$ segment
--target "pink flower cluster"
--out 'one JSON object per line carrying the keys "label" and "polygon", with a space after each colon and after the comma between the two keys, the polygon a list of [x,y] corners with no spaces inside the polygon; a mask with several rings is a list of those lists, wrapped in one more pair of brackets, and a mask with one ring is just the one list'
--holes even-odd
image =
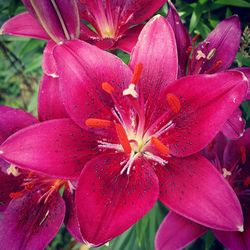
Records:
{"label": "pink flower cluster", "polygon": [[[250,68],[230,68],[239,46],[241,33],[239,17],[233,16],[219,23],[203,42],[197,45],[191,39],[174,6],[170,2],[167,18],[157,15],[145,23],[165,2],[161,0],[59,0],[22,0],[28,11],[9,19],[1,28],[3,34],[32,37],[48,41],[43,54],[43,75],[39,89],[37,118],[24,111],[0,105],[0,240],[2,249],[44,249],[57,233],[63,222],[70,233],[79,241],[95,246],[102,245],[127,230],[150,210],[159,199],[170,211],[160,227],[156,239],[156,250],[180,249],[199,237],[210,228],[221,242],[230,249],[250,249],[249,189],[250,185],[250,131],[244,131],[245,124],[239,107],[241,103],[249,98]],[[113,53],[106,50],[120,49],[130,54],[130,61],[127,65]]]}

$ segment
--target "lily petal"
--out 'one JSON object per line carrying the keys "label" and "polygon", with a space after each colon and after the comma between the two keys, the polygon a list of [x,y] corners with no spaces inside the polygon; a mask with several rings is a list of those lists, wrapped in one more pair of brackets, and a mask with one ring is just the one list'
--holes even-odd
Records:
{"label": "lily petal", "polygon": [[11,135],[17,131],[21,129],[37,123],[38,121],[35,117],[28,113],[20,109],[17,109],[6,106],[0,105],[0,144],[5,140]]}
{"label": "lily petal", "polygon": [[42,65],[43,71],[45,74],[55,78],[55,77],[59,77],[57,75],[56,63],[55,60],[53,56],[53,50],[56,44],[53,40],[49,40],[45,47],[45,48],[43,52]]}
{"label": "lily petal", "polygon": [[[202,43],[200,43],[194,51],[191,65],[190,74],[213,73],[225,70],[225,69],[229,68],[233,61],[239,48],[240,43],[241,33],[240,21],[238,16],[234,15],[226,19],[219,23],[216,27],[208,36]],[[200,50],[206,58],[197,59],[197,56]],[[200,64],[200,60],[204,59],[204,61],[199,71],[196,69],[198,64]],[[224,52],[227,51],[227,53]]]}
{"label": "lily petal", "polygon": [[59,89],[59,80],[58,78],[54,78],[50,76],[44,75],[41,81],[38,98],[38,110],[39,120],[42,121],[61,118],[68,118],[68,115],[65,109]]}
{"label": "lily petal", "polygon": [[28,12],[24,12],[24,13],[19,14],[5,22],[1,28],[1,33],[4,34],[19,36],[29,37],[34,38],[45,40],[49,40],[50,38],[42,27],[36,19],[30,14]]}
{"label": "lily petal", "polygon": [[246,123],[244,119],[242,117],[242,113],[240,109],[236,109],[234,112],[226,122],[223,127],[221,131],[224,135],[230,139],[236,139],[240,138],[243,134]]}
{"label": "lily petal", "polygon": [[120,112],[124,119],[128,119],[127,115],[129,112],[127,105],[123,104],[129,102],[123,97],[122,92],[127,86],[132,77],[132,71],[120,59],[111,54],[84,42],[76,40],[78,41],[68,41],[54,49],[54,54],[58,67],[58,73],[60,81],[60,86],[63,99],[66,109],[71,118],[81,127],[86,128],[85,123],[86,119],[93,118],[104,119],[109,119],[113,116],[111,111],[114,107],[114,103],[110,94],[106,93],[102,86],[105,81],[114,89],[114,95],[116,95],[116,107]]}
{"label": "lily petal", "polygon": [[[177,46],[178,55],[179,67],[180,67],[179,72],[179,77],[186,75],[187,62],[189,57],[188,49],[191,45],[191,40],[187,29],[182,22],[180,17],[176,9],[173,4],[169,0],[168,2],[169,8],[166,20],[168,21],[172,28],[174,32],[176,40]],[[168,47],[168,44],[164,45]]]}
{"label": "lily petal", "polygon": [[[212,140],[245,97],[248,86],[248,82],[240,72],[234,71],[229,72],[221,73],[210,75],[201,75],[184,77],[171,84],[166,90],[166,94],[162,96],[162,100],[157,105],[160,107],[154,115],[159,117],[162,113],[164,108],[168,108],[167,112],[169,112],[169,106],[167,105],[166,96],[169,93],[174,93],[180,102],[180,109],[178,114],[174,113],[172,116],[172,121],[174,125],[174,129],[168,131],[170,132],[161,136],[165,145],[169,145],[172,154],[178,156],[187,156],[197,152],[204,148]],[[190,86],[192,86],[192,91],[190,91]]]}
{"label": "lily petal", "polygon": [[[39,250],[43,250],[54,237],[62,224],[65,212],[65,204],[59,193],[55,192],[50,196],[46,203],[42,202],[38,202],[39,196],[37,192],[30,192],[23,196],[23,197],[12,200],[0,219],[0,232],[1,248],[6,249],[16,249],[30,250],[34,249]],[[13,234],[15,238],[13,241]]]}
{"label": "lily petal", "polygon": [[[243,225],[243,218],[240,204],[235,193],[229,184],[210,162],[200,155],[197,154],[192,156],[180,159],[172,157],[166,167],[161,166],[157,166],[156,171],[160,185],[160,194],[159,199],[168,207],[175,212],[195,222],[205,226],[222,230],[240,230]],[[216,187],[216,189],[210,188],[212,187]]]}
{"label": "lily petal", "polygon": [[1,145],[0,149],[2,158],[22,168],[43,173],[50,176],[60,178],[78,178],[83,167],[86,161],[88,161],[90,156],[92,156],[99,152],[96,143],[97,140],[95,136],[89,132],[85,132],[72,121],[69,119],[58,119],[56,120],[46,121],[19,131],[10,137]]}
{"label": "lily petal", "polygon": [[169,249],[173,250],[182,249],[201,236],[205,233],[208,229],[181,216],[171,211],[170,211],[160,226],[157,233],[155,242],[156,250],[164,250]]}
{"label": "lily petal", "polygon": [[139,35],[143,27],[143,25],[139,25],[129,29],[126,33],[124,33],[121,39],[119,39],[115,45],[118,48],[130,54],[132,50],[135,46],[137,42]]}
{"label": "lily petal", "polygon": [[107,154],[95,158],[86,164],[85,168],[82,172],[76,192],[76,207],[82,234],[85,240],[90,243],[97,246],[103,244],[126,230],[142,217],[148,210],[152,208],[158,197],[158,180],[151,166],[144,160],[140,158],[134,161],[133,166],[129,175],[125,173],[121,174],[122,167],[121,164],[126,159],[124,154]]}
{"label": "lily petal", "polygon": [[242,72],[247,78],[249,82],[248,92],[247,93],[246,100],[250,100],[250,67],[238,67],[240,68],[235,68],[232,70],[238,70]]}
{"label": "lily petal", "polygon": [[82,236],[80,231],[80,227],[77,216],[76,212],[75,195],[72,191],[72,194],[69,190],[65,189],[63,196],[66,206],[66,212],[65,216],[64,223],[67,229],[70,233],[77,241],[82,242],[83,242]]}
{"label": "lily petal", "polygon": [[147,110],[146,118],[147,122],[150,122],[150,118],[156,109],[160,107],[157,106],[157,101],[161,95],[161,94],[170,83],[177,79],[178,65],[178,59],[175,39],[173,31],[171,27],[164,18],[158,15],[150,20],[144,27],[138,39],[138,41],[131,55],[131,61],[129,65],[133,70],[140,63],[143,67],[139,83],[137,84],[141,105],[146,104],[145,110]]}
{"label": "lily petal", "polygon": [[42,1],[38,0],[23,0],[23,2],[26,7],[33,16],[35,16],[49,36],[56,42],[67,39],[70,40],[78,37],[80,32],[80,23],[78,10],[76,0],[66,0],[54,1],[46,0]]}

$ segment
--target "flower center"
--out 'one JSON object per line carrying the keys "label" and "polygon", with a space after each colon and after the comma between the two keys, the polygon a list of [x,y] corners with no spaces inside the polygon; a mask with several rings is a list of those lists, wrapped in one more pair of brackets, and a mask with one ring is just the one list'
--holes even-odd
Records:
{"label": "flower center", "polygon": [[[101,85],[102,90],[108,94],[112,98],[113,104],[113,108],[110,108],[115,118],[107,119],[99,119],[94,117],[85,120],[85,125],[90,128],[96,129],[113,130],[112,134],[115,133],[117,137],[117,143],[111,143],[106,139],[98,140],[98,147],[101,149],[113,149],[119,152],[123,152],[128,155],[129,159],[125,164],[121,164],[122,166],[121,175],[125,172],[129,174],[134,161],[139,157],[144,157],[150,160],[152,160],[162,165],[166,165],[168,162],[166,158],[170,157],[170,147],[159,138],[168,132],[168,130],[172,129],[175,125],[173,121],[169,119],[171,113],[172,117],[181,111],[181,103],[179,98],[171,92],[166,95],[166,104],[168,107],[169,112],[165,112],[147,129],[145,129],[145,119],[146,121],[144,106],[139,98],[138,85],[141,77],[143,66],[140,62],[135,67],[131,82],[122,92],[118,94],[115,88],[109,82],[103,82]],[[132,106],[133,112],[130,109],[122,114],[117,107],[121,107],[121,98],[126,98],[127,103]],[[128,114],[131,111],[133,115]]]}

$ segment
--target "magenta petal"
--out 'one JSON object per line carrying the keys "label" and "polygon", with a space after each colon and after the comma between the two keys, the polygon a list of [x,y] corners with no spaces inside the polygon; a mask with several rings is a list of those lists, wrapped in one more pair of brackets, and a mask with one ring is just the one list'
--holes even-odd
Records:
{"label": "magenta petal", "polygon": [[55,77],[59,77],[57,75],[56,63],[55,60],[53,56],[53,50],[56,44],[53,40],[50,40],[46,45],[44,50],[43,53],[42,63],[43,71],[45,74],[55,78]]}
{"label": "magenta petal", "polygon": [[243,235],[242,233],[238,232],[233,232],[221,231],[213,230],[213,232],[215,236],[227,249],[238,250],[247,250],[250,248],[247,248],[244,242]]}
{"label": "magenta petal", "polygon": [[125,34],[123,34],[122,38],[118,40],[115,46],[120,49],[124,51],[124,52],[131,53],[132,50],[135,46],[137,42],[138,38],[139,35],[143,27],[143,25],[139,25],[129,29]]}
{"label": "magenta petal", "polygon": [[75,196],[73,192],[71,192],[67,189],[65,189],[63,196],[66,206],[66,212],[65,216],[64,223],[67,229],[70,233],[77,241],[81,242],[83,241],[80,230],[80,226],[77,218],[75,200]]}
{"label": "magenta petal", "polygon": [[[113,87],[118,96],[117,101],[123,102],[125,101],[122,95],[122,91],[126,88],[132,77],[132,71],[120,59],[109,53],[101,50],[87,43],[78,40],[76,41],[68,41],[54,49],[54,55],[58,65],[58,72],[62,96],[66,109],[70,116],[79,126],[84,127],[85,125],[85,120],[94,115],[95,118],[106,119],[112,116],[111,109],[114,105],[111,96],[102,89],[102,82],[108,82]],[[129,110],[124,111],[127,117]],[[127,108],[124,104],[122,107]]]}
{"label": "magenta petal", "polygon": [[168,214],[160,226],[157,233],[155,242],[156,250],[161,250],[172,249],[170,250],[182,249],[195,240],[204,234],[208,229],[181,216],[173,212],[169,212]]}
{"label": "magenta petal", "polygon": [[68,40],[76,38],[79,36],[80,28],[80,23],[78,10],[76,0],[70,0],[72,1],[66,0],[55,1],[45,0],[42,1],[38,0],[23,0],[23,2],[29,11],[35,16],[51,38],[56,42],[62,40],[69,39]]}
{"label": "magenta petal", "polygon": [[[245,97],[248,83],[241,72],[234,71],[228,72],[209,75],[200,75],[184,77],[171,84],[166,90],[166,94],[171,92],[179,98],[181,107],[179,113],[173,117],[174,129],[170,130],[162,139],[163,142],[170,145],[170,150],[173,155],[186,156],[197,152],[204,148],[212,140]],[[166,95],[163,95],[161,102],[159,104],[158,102],[159,112],[165,107],[167,110]],[[192,91],[190,91],[190,86],[192,86]]]}
{"label": "magenta petal", "polygon": [[169,1],[168,3],[169,7],[167,16],[167,20],[170,24],[174,32],[176,40],[178,52],[178,56],[179,66],[180,67],[179,72],[179,76],[183,76],[186,75],[186,69],[187,63],[189,56],[188,49],[191,45],[191,40],[187,29],[182,22],[180,17],[178,13],[173,4]]}
{"label": "magenta petal", "polygon": [[[240,43],[241,33],[240,21],[238,16],[234,15],[226,19],[219,23],[216,27],[208,36],[203,42],[199,44],[197,48],[194,50],[190,72],[191,74],[202,73],[213,73],[225,70],[225,69],[229,68],[233,61],[239,48]],[[205,59],[196,59],[200,50],[205,56]],[[201,60],[205,60],[204,61],[201,67],[201,70],[197,71],[196,69]],[[218,66],[215,65],[218,64]]]}
{"label": "magenta petal", "polygon": [[38,98],[38,110],[39,120],[42,121],[53,119],[62,118],[66,118],[69,116],[68,115],[65,109],[59,89],[59,80],[58,78],[54,78],[50,76],[44,75],[41,81]]}
{"label": "magenta petal", "polygon": [[250,100],[250,67],[239,67],[241,68],[236,68],[232,70],[238,70],[242,72],[247,78],[249,82],[248,92],[247,93],[246,100]]}
{"label": "magenta petal", "polygon": [[82,172],[76,192],[76,203],[77,213],[83,237],[86,241],[97,246],[103,244],[126,230],[142,217],[148,210],[152,208],[158,197],[158,180],[151,166],[144,160],[139,158],[134,162],[129,175],[125,173],[121,174],[122,167],[121,164],[126,159],[124,154],[107,154],[95,158],[86,164]]}
{"label": "magenta petal", "polygon": [[224,135],[230,139],[236,139],[240,138],[243,134],[246,122],[245,121],[242,117],[242,113],[240,109],[236,109],[229,119],[226,122],[221,130]]}
{"label": "magenta petal", "polygon": [[138,39],[138,41],[131,55],[130,67],[134,69],[137,64],[142,64],[143,66],[141,77],[138,86],[140,102],[145,104],[145,110],[147,110],[146,117],[149,117],[145,120],[149,121],[156,108],[160,108],[156,105],[158,100],[167,86],[177,78],[178,64],[177,49],[173,31],[170,25],[166,22],[164,18],[158,15],[150,20],[144,27]]}
{"label": "magenta petal", "polygon": [[158,166],[156,170],[160,185],[160,200],[168,207],[175,212],[187,218],[205,226],[222,230],[240,230],[243,224],[243,218],[240,204],[235,193],[229,184],[210,162],[203,157],[197,154],[183,159],[173,158],[169,159],[169,163],[166,167]]}
{"label": "magenta petal", "polygon": [[36,123],[38,122],[38,120],[30,114],[20,109],[17,109],[6,106],[0,105],[0,144],[5,140],[11,135],[17,131],[21,129]]}
{"label": "magenta petal", "polygon": [[50,39],[46,32],[45,31],[36,19],[30,14],[26,12],[18,15],[12,18],[5,22],[1,28],[1,32],[4,34],[28,37],[41,39],[45,40],[49,40]]}
{"label": "magenta petal", "polygon": [[2,154],[2,158],[22,168],[43,173],[52,176],[62,178],[77,178],[81,171],[85,162],[88,161],[89,157],[95,155],[98,150],[96,146],[96,138],[90,133],[85,132],[72,121],[69,119],[58,119],[44,122],[21,130],[9,138],[1,145],[0,150]]}
{"label": "magenta petal", "polygon": [[9,205],[2,215],[0,222],[0,233],[1,249],[11,249],[16,250],[20,249],[25,250],[43,250],[55,236],[62,224],[65,212],[65,204],[59,193],[55,192],[50,196],[47,202],[38,202],[39,194],[35,192],[29,192],[22,197],[11,201]]}

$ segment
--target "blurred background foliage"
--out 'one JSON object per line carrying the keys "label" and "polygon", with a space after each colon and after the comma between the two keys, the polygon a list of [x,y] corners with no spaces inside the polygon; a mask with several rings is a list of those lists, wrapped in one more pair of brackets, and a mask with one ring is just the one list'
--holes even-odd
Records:
{"label": "blurred background foliage", "polygon": [[[6,36],[0,36],[0,104],[10,105],[8,106],[23,108],[35,114],[37,102],[37,91],[42,73],[41,64],[43,48],[46,42],[33,39],[21,38]],[[229,16],[235,14],[239,15],[242,26],[242,37],[241,46],[235,60],[234,66],[250,66],[250,0],[244,0],[177,0],[172,2],[174,2],[186,26],[192,36],[200,33],[200,40],[204,39],[211,30],[216,26],[218,22]],[[141,220],[132,228],[106,245],[97,249],[101,250],[149,250],[154,249],[154,239],[157,228],[167,212],[163,205],[157,203],[153,209]],[[62,249],[66,250],[75,249],[88,250],[87,246],[81,245],[74,241],[63,227],[47,249],[49,250]],[[25,10],[20,0],[0,0],[0,25],[9,18]],[[216,250],[223,249],[220,243],[214,240],[212,233],[210,232],[186,249]],[[245,102],[242,106],[243,114],[247,121],[247,126],[250,126],[250,106],[249,102]],[[115,53],[127,63],[129,60],[129,56],[121,51]],[[167,11],[167,4],[158,12],[165,17]]]}

